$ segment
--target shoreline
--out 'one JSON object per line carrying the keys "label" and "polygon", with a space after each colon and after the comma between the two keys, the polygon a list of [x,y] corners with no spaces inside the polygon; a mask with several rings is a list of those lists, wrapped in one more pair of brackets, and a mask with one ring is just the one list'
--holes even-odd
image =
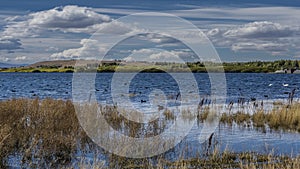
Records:
{"label": "shoreline", "polygon": [[238,62],[224,62],[220,63],[210,62],[194,62],[180,63],[158,62],[123,62],[119,60],[115,61],[103,61],[99,62],[90,60],[81,60],[77,61],[73,60],[59,60],[57,61],[45,61],[39,62],[26,66],[3,68],[0,67],[0,72],[70,72],[68,73],[77,72],[117,72],[141,72],[139,71],[150,73],[160,73],[165,71],[179,73],[191,72],[196,73],[208,73],[206,72],[215,73],[222,72],[229,73],[253,73],[296,74],[300,74],[299,67],[300,61],[296,60],[293,61],[289,60],[267,61]]}
{"label": "shoreline", "polygon": [[[135,70],[129,71],[131,70],[125,71],[82,71],[78,72],[71,70],[59,70],[43,71],[39,70],[39,71],[34,70],[32,71],[27,70],[23,71],[16,71],[4,70],[4,71],[0,69],[0,73],[116,73],[114,72],[123,73],[137,73],[135,72],[144,73],[223,73],[242,74],[281,74],[279,75],[286,74],[293,74],[291,73],[284,73],[266,72],[244,72],[226,71],[222,72],[218,71],[209,71],[211,72],[203,71],[171,71],[167,72],[163,71],[133,71]],[[295,75],[299,74],[300,76],[300,73],[292,73]]]}

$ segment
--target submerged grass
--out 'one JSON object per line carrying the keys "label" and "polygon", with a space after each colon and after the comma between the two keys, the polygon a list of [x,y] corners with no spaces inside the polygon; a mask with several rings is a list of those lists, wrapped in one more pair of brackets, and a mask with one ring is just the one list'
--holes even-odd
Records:
{"label": "submerged grass", "polygon": [[28,99],[15,99],[7,101],[0,101],[0,152],[0,166],[6,163],[7,157],[16,153],[22,156],[22,163],[26,166],[34,167],[33,160],[37,163],[52,164],[59,163],[64,164],[70,162],[73,154],[75,153],[77,140],[80,139],[83,141],[88,139],[85,134],[81,129],[76,117],[73,105],[71,101],[67,101],[48,99],[42,100],[36,99],[32,100]]}
{"label": "submerged grass", "polygon": [[[260,154],[248,152],[242,153],[234,153],[227,151],[220,153],[217,150],[203,158],[199,158],[179,159],[175,161],[170,161],[161,156],[155,159],[148,158],[140,159],[129,159],[122,157],[114,157],[110,165],[105,165],[105,162],[103,161],[91,163],[82,162],[79,166],[80,169],[91,168],[99,169],[118,168],[131,168],[152,169],[156,168],[160,169],[169,168],[183,169],[200,168],[209,169],[213,168],[218,169],[222,168],[251,169],[261,168],[266,169],[294,169],[300,168],[300,157],[293,158],[285,156],[274,156],[270,154]],[[65,167],[68,168],[74,168],[72,167]]]}
{"label": "submerged grass", "polygon": [[[249,153],[233,153],[229,151],[220,152],[216,149],[201,157],[185,159],[185,158],[172,161],[166,159],[163,155],[151,158],[133,159],[116,156],[104,151],[91,141],[80,125],[75,111],[74,104],[70,101],[47,99],[42,100],[36,99],[11,99],[13,100],[0,101],[0,168],[5,168],[11,156],[19,156],[22,158],[18,162],[22,168],[87,168],[201,168],[300,168],[300,158],[293,158],[285,156],[277,156]],[[221,118],[221,122],[232,124],[233,123],[250,125],[252,123],[259,128],[266,124],[273,128],[277,129],[281,128],[295,130],[299,131],[300,127],[299,120],[300,103],[295,103],[289,106],[284,105],[267,113],[261,111],[257,111],[252,115],[240,112],[232,114],[223,114]],[[133,137],[139,137],[144,136],[148,137],[159,134],[168,128],[168,123],[176,120],[176,116],[172,111],[168,110],[163,111],[162,115],[158,120],[154,120],[147,124],[137,123],[127,119],[113,106],[100,106],[101,111],[105,117],[107,122],[116,130]],[[198,121],[203,121],[209,119],[209,112],[214,111],[207,108],[203,108],[203,113],[197,115]],[[186,120],[195,118],[192,112],[187,111],[182,113]],[[85,160],[85,154],[93,153],[95,156],[91,163]],[[99,154],[106,156],[104,161],[99,160]],[[85,111],[89,111],[88,107],[84,107]],[[135,118],[140,118],[135,114],[133,114]],[[95,124],[92,120],[90,124]],[[78,155],[79,150],[81,155]]]}
{"label": "submerged grass", "polygon": [[234,122],[238,124],[239,125],[243,124],[249,126],[250,126],[252,121],[253,126],[256,127],[261,128],[265,128],[267,125],[270,129],[279,130],[289,130],[296,131],[300,132],[300,103],[295,102],[292,104],[282,104],[278,106],[273,106],[275,107],[271,110],[266,112],[264,110],[260,109],[259,109],[252,114],[241,112],[233,113],[231,114],[227,113],[223,113],[221,117],[221,122],[229,124],[231,124]]}

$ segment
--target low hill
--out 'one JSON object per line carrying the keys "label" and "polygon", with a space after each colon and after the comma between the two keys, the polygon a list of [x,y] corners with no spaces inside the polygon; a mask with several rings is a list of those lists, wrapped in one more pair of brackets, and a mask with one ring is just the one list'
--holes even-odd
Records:
{"label": "low hill", "polygon": [[[64,67],[74,67],[76,63],[79,66],[85,66],[89,64],[100,64],[100,62],[101,61],[95,60],[56,60],[54,61],[44,61],[35,63],[27,66],[28,67],[34,68],[47,67],[57,67],[55,68]],[[113,63],[116,61],[102,61],[101,63]]]}
{"label": "low hill", "polygon": [[44,61],[35,63],[27,66],[28,67],[36,68],[43,67],[63,67],[74,66],[76,64],[76,60],[56,60],[54,61]]}

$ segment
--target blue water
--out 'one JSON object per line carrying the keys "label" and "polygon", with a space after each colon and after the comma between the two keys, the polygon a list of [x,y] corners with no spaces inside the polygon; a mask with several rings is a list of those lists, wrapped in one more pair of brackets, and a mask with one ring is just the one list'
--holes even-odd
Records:
{"label": "blue water", "polygon": [[[13,98],[45,98],[49,97],[59,99],[72,99],[72,82],[73,74],[69,73],[0,73],[0,99],[3,100]],[[227,73],[226,75],[227,102],[232,101],[237,102],[239,98],[243,97],[247,101],[254,98],[260,100],[287,99],[289,94],[293,89],[297,89],[295,93],[295,98],[300,98],[300,93],[298,89],[300,86],[300,75],[294,74],[267,74]],[[222,149],[228,148],[236,152],[249,151],[255,151],[265,153],[269,153],[273,150],[276,154],[299,155],[300,149],[300,133],[273,132],[267,131],[266,133],[253,129],[236,127],[220,126],[215,135]],[[129,86],[129,93],[135,94],[129,99],[138,106],[142,106],[146,103],[141,103],[141,99],[148,103],[150,93],[154,90],[159,90],[165,93],[166,97],[176,97],[179,90],[176,80],[171,75],[160,73],[139,73],[127,84],[120,84]],[[95,93],[96,97],[99,102],[112,102],[111,97],[111,81],[114,73],[101,73],[96,75],[95,84]],[[193,75],[197,82],[200,97],[205,97],[210,95],[210,85],[209,76],[204,73],[198,73]],[[198,142],[198,138],[200,129],[195,126],[183,142],[188,142],[188,144],[196,148],[201,146]],[[180,73],[175,75],[183,79],[188,89],[192,87],[185,73]],[[191,154],[198,151],[193,148]],[[288,84],[288,86],[283,86],[283,84]]]}
{"label": "blue water", "polygon": [[[31,98],[37,97],[42,98],[46,98],[48,97],[60,99],[72,99],[72,79],[73,75],[70,73],[0,73],[0,99],[18,98],[22,97]],[[238,73],[226,73],[227,95],[227,101],[237,101],[241,96],[248,100],[252,98],[261,99],[283,99],[288,98],[288,92],[295,88],[298,89],[300,86],[300,74],[272,74]],[[134,101],[147,100],[149,93],[155,89],[160,89],[167,95],[176,95],[178,92],[178,86],[175,81],[170,75],[161,73],[141,73],[134,77],[129,85],[129,92],[137,94],[132,99]],[[99,101],[105,101],[110,99],[110,86],[113,73],[102,73],[97,75],[95,81],[96,96]],[[196,73],[194,75],[197,82],[200,96],[210,95],[210,83],[208,75],[204,73]],[[300,93],[297,89],[294,97],[298,98],[300,97]],[[186,74],[182,73],[177,76],[184,78]],[[288,86],[283,86],[283,84],[288,84]],[[189,83],[186,84],[188,87]]]}

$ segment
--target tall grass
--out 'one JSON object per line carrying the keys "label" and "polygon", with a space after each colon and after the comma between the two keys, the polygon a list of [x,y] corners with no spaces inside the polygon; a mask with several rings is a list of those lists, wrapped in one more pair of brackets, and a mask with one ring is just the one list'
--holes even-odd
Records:
{"label": "tall grass", "polygon": [[24,166],[35,167],[33,162],[41,164],[57,164],[55,163],[65,164],[71,161],[72,156],[75,152],[77,145],[76,146],[78,140],[84,141],[89,140],[88,138],[80,127],[76,117],[73,105],[71,101],[67,101],[48,99],[42,100],[36,99],[32,100],[28,99],[15,99],[7,101],[0,101],[0,108],[0,161],[1,165],[6,162],[8,156],[16,153],[22,156],[21,162]]}
{"label": "tall grass", "polygon": [[295,102],[292,104],[282,104],[278,106],[274,106],[274,108],[273,109],[266,112],[262,109],[258,109],[252,114],[247,113],[243,112],[232,113],[232,114],[227,113],[223,113],[221,117],[221,122],[229,124],[231,124],[234,122],[238,124],[239,125],[245,125],[249,126],[249,125],[253,124],[254,127],[263,128],[267,126],[271,129],[280,130],[278,129],[287,130],[291,130],[300,132],[300,103]]}
{"label": "tall grass", "polygon": [[[193,158],[183,158],[171,161],[163,154],[159,156],[148,158],[134,159],[116,156],[105,151],[93,143],[81,127],[73,103],[70,101],[47,99],[42,100],[36,99],[11,99],[13,100],[0,101],[0,168],[5,168],[10,157],[21,157],[20,161],[15,161],[25,168],[91,168],[257,168],[300,168],[300,159],[288,157],[256,154],[252,153],[233,153],[229,151],[220,152],[218,149],[214,148],[206,154]],[[248,125],[252,123],[258,127],[266,124],[273,128],[282,128],[299,130],[299,112],[300,104],[295,103],[288,106],[284,105],[267,113],[259,111],[251,115],[242,112],[231,114],[223,114],[221,118],[221,122],[244,124]],[[99,106],[106,120],[114,129],[132,137],[149,137],[159,134],[168,128],[168,123],[176,121],[176,116],[171,110],[165,110],[159,118],[146,124],[134,122],[127,119],[113,106],[103,106]],[[207,120],[209,111],[215,111],[208,108],[203,108],[201,113],[197,115],[198,121],[202,121]],[[182,115],[186,120],[193,120],[194,114],[188,111],[184,111]],[[91,163],[86,158],[85,154],[93,154],[94,156]],[[87,106],[82,108],[86,111],[90,111]],[[134,113],[132,114],[137,118],[140,118]],[[106,157],[99,158],[99,154]],[[90,124],[95,124],[92,120]],[[108,130],[104,128],[100,130]]]}

